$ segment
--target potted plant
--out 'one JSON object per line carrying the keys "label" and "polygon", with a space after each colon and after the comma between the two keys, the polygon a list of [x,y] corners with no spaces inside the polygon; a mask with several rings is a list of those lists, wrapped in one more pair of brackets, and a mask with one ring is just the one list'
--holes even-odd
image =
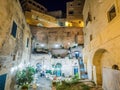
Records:
{"label": "potted plant", "polygon": [[28,90],[28,85],[26,85],[28,84],[24,85],[20,88],[23,90]]}
{"label": "potted plant", "polygon": [[22,70],[18,70],[16,74],[16,82],[19,88],[20,85],[21,87],[21,89],[24,90],[28,90],[28,87],[29,85],[33,80],[34,79],[33,76],[35,73],[35,69],[31,66],[30,66],[26,67],[26,68]]}

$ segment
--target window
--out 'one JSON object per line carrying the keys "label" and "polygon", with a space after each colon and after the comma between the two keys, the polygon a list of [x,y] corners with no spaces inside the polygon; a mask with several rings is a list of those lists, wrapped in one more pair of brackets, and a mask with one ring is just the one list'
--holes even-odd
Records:
{"label": "window", "polygon": [[15,61],[16,57],[16,55],[13,55],[13,61]]}
{"label": "window", "polygon": [[91,42],[93,38],[91,34],[90,36],[90,40]]}
{"label": "window", "polygon": [[13,20],[13,23],[11,35],[15,38],[16,36],[17,29],[17,25]]}
{"label": "window", "polygon": [[80,4],[82,3],[78,3],[78,6],[82,5]]}
{"label": "window", "polygon": [[31,4],[33,3],[31,1],[27,1]]}
{"label": "window", "polygon": [[115,64],[112,66],[112,69],[119,70],[119,66]]}
{"label": "window", "polygon": [[26,47],[28,47],[29,43],[29,38],[27,38],[27,43]]}
{"label": "window", "polygon": [[33,3],[34,6],[37,6],[35,5],[37,4]]}
{"label": "window", "polygon": [[64,23],[63,22],[59,22],[60,27],[61,26],[64,26]]}
{"label": "window", "polygon": [[39,45],[39,43],[35,44],[38,45]]}
{"label": "window", "polygon": [[37,8],[41,8],[38,6],[37,4]]}
{"label": "window", "polygon": [[86,26],[90,20],[91,21],[92,21],[92,17],[89,11],[88,14],[86,21]]}
{"label": "window", "polygon": [[71,36],[70,35],[70,32],[67,32],[67,37]]}
{"label": "window", "polygon": [[81,21],[78,22],[81,23]]}
{"label": "window", "polygon": [[111,19],[112,21],[115,16],[116,16],[116,12],[114,4],[112,7],[108,12],[108,20],[110,23]]}
{"label": "window", "polygon": [[44,8],[41,8],[41,10],[44,10]]}
{"label": "window", "polygon": [[74,14],[74,12],[73,11],[69,11],[69,14]]}
{"label": "window", "polygon": [[0,71],[2,66],[0,63]]}

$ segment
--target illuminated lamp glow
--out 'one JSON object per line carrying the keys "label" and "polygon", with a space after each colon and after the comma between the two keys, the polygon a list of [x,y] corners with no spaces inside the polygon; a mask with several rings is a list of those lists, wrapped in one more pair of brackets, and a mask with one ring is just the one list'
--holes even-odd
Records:
{"label": "illuminated lamp glow", "polygon": [[22,63],[18,65],[19,70],[20,69],[23,69],[24,67],[24,65]]}
{"label": "illuminated lamp glow", "polygon": [[39,45],[42,47],[43,47],[46,45],[44,44]]}
{"label": "illuminated lamp glow", "polygon": [[72,23],[69,23],[70,28],[72,25],[73,27]]}
{"label": "illuminated lamp glow", "polygon": [[80,27],[84,27],[84,22],[82,21],[81,20]]}
{"label": "illuminated lamp glow", "polygon": [[68,26],[70,24],[67,22],[65,22],[65,26]]}
{"label": "illuminated lamp glow", "polygon": [[17,71],[17,67],[16,66],[11,68],[11,73],[13,73],[16,69]]}
{"label": "illuminated lamp glow", "polygon": [[61,46],[59,44],[55,44],[55,48],[59,48]]}
{"label": "illuminated lamp glow", "polygon": [[68,42],[68,45],[70,45],[70,42]]}

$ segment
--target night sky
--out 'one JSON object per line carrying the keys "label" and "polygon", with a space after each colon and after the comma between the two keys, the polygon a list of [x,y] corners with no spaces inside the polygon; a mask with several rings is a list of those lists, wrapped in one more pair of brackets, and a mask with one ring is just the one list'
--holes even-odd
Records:
{"label": "night sky", "polygon": [[35,0],[35,1],[40,3],[42,5],[48,9],[48,11],[63,10],[61,11],[66,12],[66,2],[72,1],[74,0]]}

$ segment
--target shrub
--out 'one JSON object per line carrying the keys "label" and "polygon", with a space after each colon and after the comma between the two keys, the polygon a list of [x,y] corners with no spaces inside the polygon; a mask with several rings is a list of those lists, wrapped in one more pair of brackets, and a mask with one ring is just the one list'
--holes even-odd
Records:
{"label": "shrub", "polygon": [[26,68],[22,70],[18,70],[16,74],[16,84],[19,86],[23,86],[29,84],[33,81],[33,76],[35,73],[35,69],[31,66],[30,66],[26,67]]}
{"label": "shrub", "polygon": [[88,85],[82,84],[81,85],[83,90],[90,90],[90,87]]}

